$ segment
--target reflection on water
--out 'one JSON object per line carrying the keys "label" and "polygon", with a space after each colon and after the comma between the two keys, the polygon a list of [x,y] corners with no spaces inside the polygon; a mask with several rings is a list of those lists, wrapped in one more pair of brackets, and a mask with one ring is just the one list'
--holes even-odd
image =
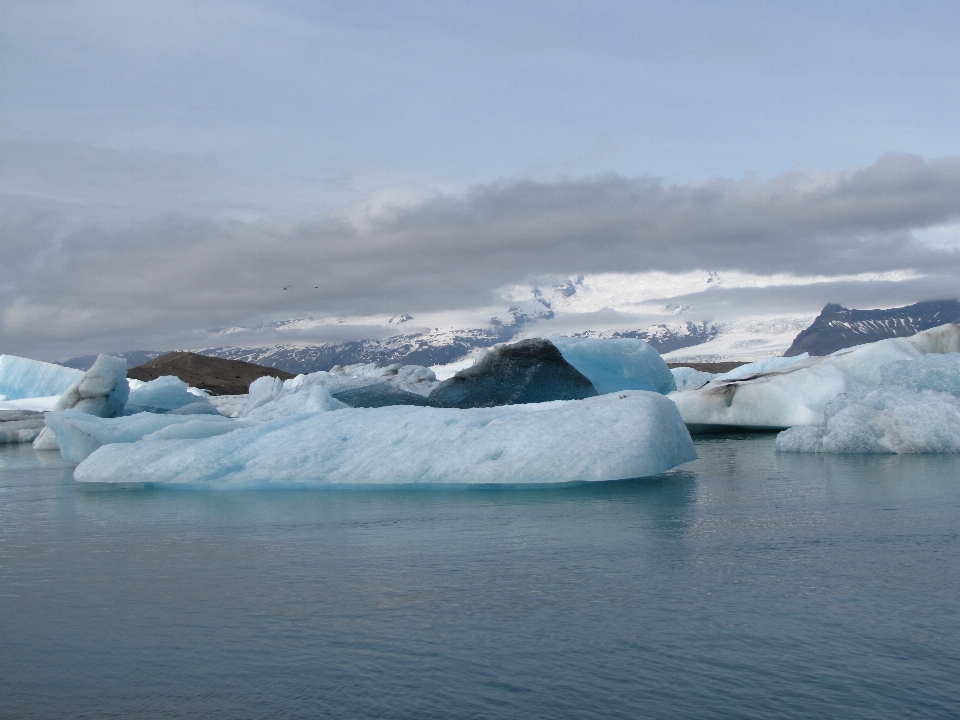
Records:
{"label": "reflection on water", "polygon": [[162,489],[79,490],[62,460],[21,447],[0,448],[0,717],[118,716],[225,717],[806,717],[947,716],[960,706],[960,625],[955,601],[960,594],[960,457],[871,457],[777,454],[770,435],[706,437],[697,441],[700,460],[654,479],[542,487],[406,488],[204,492]]}

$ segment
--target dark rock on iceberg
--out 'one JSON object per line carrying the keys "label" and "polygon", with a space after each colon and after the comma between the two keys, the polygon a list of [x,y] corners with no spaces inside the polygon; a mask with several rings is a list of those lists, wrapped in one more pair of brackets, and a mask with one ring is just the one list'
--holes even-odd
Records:
{"label": "dark rock on iceberg", "polygon": [[395,405],[406,405],[429,406],[430,402],[426,397],[397,388],[392,382],[382,382],[375,384],[341,391],[332,395],[334,398],[352,407],[359,408],[376,408]]}
{"label": "dark rock on iceberg", "polygon": [[474,366],[441,383],[429,396],[430,404],[439,407],[464,408],[491,407],[503,405],[543,402],[557,400],[577,400],[598,395],[597,391],[590,381],[566,361],[553,343],[543,339],[530,339],[495,349]]}
{"label": "dark rock on iceberg", "polygon": [[812,356],[824,356],[841,349],[895,337],[905,337],[949,323],[960,323],[960,299],[921,302],[910,306],[880,310],[854,310],[845,308],[838,304],[827,304],[810,327],[800,333],[784,355],[790,357],[807,352]]}

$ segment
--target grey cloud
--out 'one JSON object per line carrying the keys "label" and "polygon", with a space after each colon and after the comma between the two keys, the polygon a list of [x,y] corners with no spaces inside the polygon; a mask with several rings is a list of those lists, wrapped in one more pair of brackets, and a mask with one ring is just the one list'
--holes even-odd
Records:
{"label": "grey cloud", "polygon": [[960,159],[926,160],[893,154],[864,169],[830,175],[795,172],[764,182],[716,179],[697,185],[670,185],[654,180],[613,176],[548,183],[500,183],[375,214],[242,222],[184,211],[136,221],[102,217],[94,206],[74,207],[36,193],[0,195],[0,327],[6,348],[131,345],[131,338],[189,338],[194,330],[308,313],[352,314],[465,308],[492,303],[495,288],[548,275],[586,272],[711,269],[834,275],[911,268],[932,278],[913,287],[920,294],[949,287],[960,264],[960,250],[926,247],[911,237],[911,231],[960,218]]}

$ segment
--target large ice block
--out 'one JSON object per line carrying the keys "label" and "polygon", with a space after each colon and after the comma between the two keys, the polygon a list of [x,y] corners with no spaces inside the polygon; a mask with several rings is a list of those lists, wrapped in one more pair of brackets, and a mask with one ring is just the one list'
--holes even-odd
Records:
{"label": "large ice block", "polygon": [[84,375],[83,371],[54,364],[10,355],[0,355],[0,401],[61,395],[76,381]]}
{"label": "large ice block", "polygon": [[129,386],[126,380],[126,360],[101,354],[90,369],[74,382],[62,395],[56,406],[56,410],[76,409],[81,412],[100,417],[114,417],[122,413],[130,392]]}
{"label": "large ice block", "polygon": [[895,384],[854,391],[837,397],[826,406],[824,423],[816,426],[803,426],[791,428],[778,435],[776,445],[779,451],[849,453],[960,453],[960,398],[950,393],[931,390],[913,390]]}
{"label": "large ice block", "polygon": [[283,486],[320,486],[334,484],[433,483],[546,483],[633,478],[657,474],[697,457],[691,439],[673,403],[664,396],[650,392],[626,391],[577,401],[564,401],[465,410],[402,406],[322,412],[285,417],[203,440],[144,440],[130,444],[103,445],[77,467],[74,476],[79,482],[140,482],[228,488]]}
{"label": "large ice block", "polygon": [[691,432],[731,429],[783,429],[799,425],[816,425],[823,422],[826,405],[838,395],[882,384],[881,369],[884,365],[917,358],[927,354],[960,352],[960,326],[948,324],[907,338],[893,338],[840,351],[829,356],[808,358],[774,370],[737,380],[715,379],[699,389],[670,394]]}
{"label": "large ice block", "polygon": [[48,413],[45,418],[48,429],[54,434],[62,456],[69,461],[79,463],[102,445],[113,444],[127,444],[142,440],[184,438],[198,439],[229,432],[253,424],[248,421],[241,421],[224,417],[220,415],[182,415],[147,413],[111,418],[100,418],[74,409]]}

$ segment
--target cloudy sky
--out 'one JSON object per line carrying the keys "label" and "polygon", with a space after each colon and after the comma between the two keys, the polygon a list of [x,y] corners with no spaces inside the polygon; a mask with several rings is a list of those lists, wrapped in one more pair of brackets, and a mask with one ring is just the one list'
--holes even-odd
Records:
{"label": "cloudy sky", "polygon": [[[549,0],[187,2],[5,0],[0,5],[0,351],[53,359],[90,352],[208,345],[205,329],[314,314],[351,316],[458,311],[496,305],[505,288],[579,274],[710,271],[821,278],[817,285],[772,287],[764,298],[731,290],[727,300],[744,313],[761,302],[785,311],[814,312],[827,301],[872,308],[960,294],[960,4],[953,2],[617,2]],[[900,282],[851,282],[849,276],[899,273]]]}

